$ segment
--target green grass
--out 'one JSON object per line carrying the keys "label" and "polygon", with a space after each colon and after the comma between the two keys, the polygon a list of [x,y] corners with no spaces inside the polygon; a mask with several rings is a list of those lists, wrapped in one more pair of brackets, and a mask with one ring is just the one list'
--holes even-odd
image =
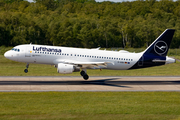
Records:
{"label": "green grass", "polygon": [[13,48],[14,47],[10,47],[0,46],[0,55],[2,55],[7,51]]}
{"label": "green grass", "polygon": [[[64,119],[79,120],[102,120],[115,120],[119,119],[128,120],[169,120],[180,120],[180,92],[0,92],[0,119],[17,120],[21,120],[28,119],[26,120],[39,119],[47,120],[52,119],[59,119],[66,120]],[[29,72],[27,74],[22,71],[25,69],[26,63],[21,63],[12,61],[7,59],[2,55],[0,55],[0,76],[64,76],[63,74],[59,74],[54,66],[46,65],[34,64],[30,64]],[[133,70],[124,70],[120,71],[108,70],[88,70],[88,74],[91,76],[179,76],[180,62],[175,63],[163,66],[143,69]],[[180,59],[179,49],[175,50],[170,50],[169,55]],[[79,76],[79,72],[75,73],[64,75],[66,76]],[[3,48],[3,52],[7,50],[7,48]]]}
{"label": "green grass", "polygon": [[[80,76],[79,72],[75,72],[71,74],[61,74],[57,73],[57,69],[50,65],[34,64],[30,64],[28,73],[24,73],[24,68],[25,70],[26,63],[15,62],[7,59],[2,55],[0,55],[0,76]],[[177,63],[170,64],[162,66],[155,67],[142,69],[132,70],[107,70],[103,69],[101,72],[98,68],[98,70],[87,70],[88,74],[91,76],[179,76],[180,74],[179,70],[180,66],[180,62],[177,61]],[[180,58],[180,56],[175,56],[176,58]]]}
{"label": "green grass", "polygon": [[0,92],[0,119],[12,119],[10,120],[17,119],[19,120],[24,119],[42,119],[46,120],[51,119],[60,119],[85,120],[83,119],[92,120],[90,119],[97,120],[103,120],[101,119],[109,120],[109,119],[113,120],[120,119],[127,120],[131,119],[136,120],[165,120],[176,119],[180,118],[180,92]]}

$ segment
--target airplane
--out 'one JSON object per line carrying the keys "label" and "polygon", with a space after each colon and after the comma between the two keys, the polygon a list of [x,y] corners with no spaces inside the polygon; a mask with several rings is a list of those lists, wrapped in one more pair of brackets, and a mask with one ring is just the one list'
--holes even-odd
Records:
{"label": "airplane", "polygon": [[45,45],[25,44],[16,46],[12,49],[6,52],[5,52],[4,56],[9,59],[14,61],[23,62],[27,63],[26,68],[23,72],[28,73],[29,63],[44,64],[54,65],[57,69],[57,72],[63,74],[68,74],[74,72],[80,72],[80,74],[84,79],[88,81],[89,77],[87,73],[87,69],[100,69],[123,70],[128,70],[135,69],[144,68],[163,65],[176,62],[176,60],[167,56],[166,56],[168,52],[175,30],[173,29],[166,29],[147,49],[142,52],[138,53],[131,53],[127,51],[123,50],[117,51],[113,51],[99,50],[99,48],[95,49],[77,48],[67,47],[51,46]]}

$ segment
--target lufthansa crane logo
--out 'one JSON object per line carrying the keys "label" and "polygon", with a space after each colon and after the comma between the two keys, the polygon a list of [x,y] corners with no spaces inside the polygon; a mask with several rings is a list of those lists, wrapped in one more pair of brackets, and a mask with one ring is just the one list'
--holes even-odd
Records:
{"label": "lufthansa crane logo", "polygon": [[159,41],[155,43],[154,48],[155,52],[160,55],[163,55],[165,52],[166,54],[166,52],[168,48],[167,44],[163,41]]}

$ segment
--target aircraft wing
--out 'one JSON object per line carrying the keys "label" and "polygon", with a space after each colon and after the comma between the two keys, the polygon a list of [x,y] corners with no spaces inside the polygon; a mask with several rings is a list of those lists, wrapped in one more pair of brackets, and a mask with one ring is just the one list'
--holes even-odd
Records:
{"label": "aircraft wing", "polygon": [[112,62],[82,62],[76,61],[62,60],[56,60],[56,62],[55,60],[56,64],[61,63],[75,65],[82,68],[97,69],[106,68],[108,63],[112,63],[113,64]]}
{"label": "aircraft wing", "polygon": [[92,68],[96,69],[101,68],[106,68],[107,67],[107,63],[105,62],[73,62],[72,64],[80,66],[82,68]]}

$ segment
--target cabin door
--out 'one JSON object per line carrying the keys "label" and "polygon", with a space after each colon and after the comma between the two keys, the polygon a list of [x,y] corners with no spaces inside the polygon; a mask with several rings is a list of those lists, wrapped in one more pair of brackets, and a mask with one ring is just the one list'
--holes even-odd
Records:
{"label": "cabin door", "polygon": [[25,57],[31,57],[32,52],[31,47],[32,46],[27,46],[25,52]]}

